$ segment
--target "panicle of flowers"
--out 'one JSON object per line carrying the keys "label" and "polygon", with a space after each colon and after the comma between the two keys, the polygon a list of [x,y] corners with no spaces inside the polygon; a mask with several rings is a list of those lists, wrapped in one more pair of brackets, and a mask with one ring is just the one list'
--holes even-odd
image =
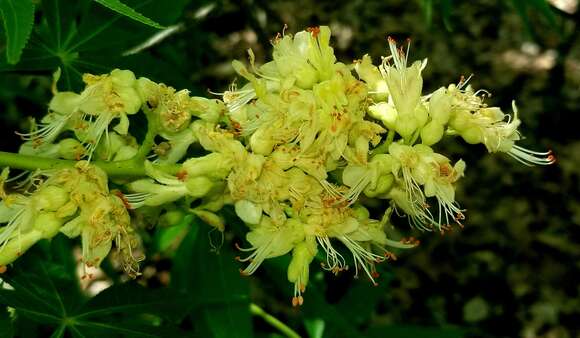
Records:
{"label": "panicle of flowers", "polygon": [[[130,217],[138,214],[154,223],[191,213],[222,233],[226,225],[219,211],[229,204],[248,228],[246,239],[249,245],[239,245],[242,275],[252,275],[266,259],[292,253],[286,276],[294,289],[292,305],[303,305],[312,262],[319,261],[322,268],[336,274],[348,270],[363,274],[374,284],[378,283],[379,263],[396,259],[396,251],[418,246],[416,239],[390,238],[395,214],[407,218],[410,225],[420,230],[445,232],[454,224],[463,226],[465,212],[456,200],[455,186],[465,174],[466,163],[460,159],[453,160],[438,152],[437,144],[445,137],[459,136],[469,144],[483,144],[490,153],[503,152],[526,165],[555,163],[553,153],[528,150],[516,144],[522,138],[518,128],[522,125],[514,102],[512,116],[486,104],[487,90],[474,91],[467,79],[424,94],[422,73],[428,61],[409,61],[410,40],[403,49],[393,38],[387,38],[388,52],[376,66],[368,54],[350,64],[337,61],[330,43],[330,28],[321,25],[293,34],[281,34],[273,40],[272,60],[259,65],[250,49],[248,66],[237,60],[231,66],[243,80],[213,98],[193,97],[188,93],[117,68],[108,74],[82,76],[86,86],[81,93],[55,91],[46,116],[25,135],[20,153],[24,154],[79,161],[75,167],[37,174],[43,182],[10,194],[3,190],[9,171],[2,172],[0,212],[0,258],[0,265],[8,265],[38,240],[52,237],[59,231],[70,237],[82,237],[83,261],[87,266],[99,265],[115,243],[130,275],[138,274],[140,239]],[[114,182],[119,190],[109,191],[109,177],[98,166],[104,162],[142,165],[146,177],[126,177]],[[148,122],[147,134],[140,139],[130,134],[129,118],[141,112]],[[159,220],[150,216],[152,207],[162,211]]]}

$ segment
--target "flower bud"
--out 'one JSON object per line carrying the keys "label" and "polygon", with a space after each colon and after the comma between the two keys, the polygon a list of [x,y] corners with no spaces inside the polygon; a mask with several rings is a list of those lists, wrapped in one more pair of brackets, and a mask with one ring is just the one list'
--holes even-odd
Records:
{"label": "flower bud", "polygon": [[370,213],[368,209],[361,205],[356,205],[352,207],[353,215],[356,219],[360,221],[369,219],[370,215]]}
{"label": "flower bud", "polygon": [[262,208],[260,205],[255,203],[248,200],[238,200],[235,204],[235,211],[239,218],[246,223],[251,224],[259,224],[262,216]]}
{"label": "flower bud", "polygon": [[396,123],[395,130],[405,139],[409,139],[418,127],[419,124],[417,119],[411,115],[402,115],[400,114],[398,119]]}
{"label": "flower bud", "polygon": [[429,113],[431,116],[432,120],[437,122],[442,125],[446,124],[449,120],[451,113],[451,99],[447,93],[445,88],[442,87],[435,91],[432,95],[429,101]]}
{"label": "flower bud", "polygon": [[309,281],[309,267],[317,252],[316,243],[312,240],[306,240],[306,241],[298,243],[294,248],[292,252],[292,259],[288,267],[287,276],[289,282],[297,284],[296,287],[297,291],[303,292]]}
{"label": "flower bud", "polygon": [[78,207],[75,202],[68,200],[70,201],[66,203],[62,206],[56,211],[56,216],[60,218],[65,218],[71,216],[75,214],[78,208]]}
{"label": "flower bud", "polygon": [[41,212],[35,219],[33,228],[37,231],[40,231],[42,235],[42,238],[49,239],[55,236],[59,231],[64,222],[64,219],[57,217],[56,212]]}
{"label": "flower bud", "polygon": [[304,66],[294,71],[294,75],[296,78],[296,86],[303,89],[309,89],[313,87],[318,81],[318,72],[314,68],[307,64],[304,65]]}
{"label": "flower bud", "polygon": [[37,204],[37,208],[40,210],[55,211],[64,205],[69,199],[69,192],[63,188],[52,185],[47,186],[42,186],[33,194],[32,198]]}
{"label": "flower bud", "polygon": [[444,133],[444,129],[443,125],[436,121],[432,120],[423,127],[421,131],[421,139],[423,144],[430,146],[440,141]]}
{"label": "flower bud", "polygon": [[422,104],[418,104],[415,110],[414,115],[415,118],[417,122],[417,129],[423,127],[427,122],[429,118],[429,114],[426,107]]}
{"label": "flower bud", "polygon": [[376,187],[369,186],[364,189],[363,193],[368,197],[373,198],[378,197],[376,198],[381,198],[390,191],[393,186],[394,182],[394,176],[391,174],[380,175],[377,181]]}
{"label": "flower bud", "polygon": [[190,177],[205,176],[217,179],[224,179],[230,172],[233,165],[232,161],[226,156],[220,153],[215,152],[198,158],[192,158],[184,162],[182,166]]}
{"label": "flower bud", "polygon": [[470,144],[475,144],[482,143],[483,141],[483,134],[480,128],[475,126],[474,127],[470,127],[460,132],[460,134],[465,141]]}
{"label": "flower bud", "polygon": [[373,166],[377,169],[378,173],[384,174],[385,173],[391,173],[395,161],[391,154],[377,154],[371,158],[370,163]]}
{"label": "flower bud", "polygon": [[250,138],[250,145],[253,152],[257,154],[264,155],[269,155],[273,150],[275,143],[272,137],[268,133],[266,128],[259,128],[254,132]]}
{"label": "flower bud", "polygon": [[85,149],[81,143],[75,139],[71,138],[67,138],[62,140],[58,143],[58,151],[59,157],[69,160],[77,160],[81,158],[85,155]]}
{"label": "flower bud", "polygon": [[0,248],[0,266],[6,265],[11,263],[17,259],[34,244],[43,238],[43,234],[41,231],[33,230],[28,232],[21,234],[15,238],[9,241]]}
{"label": "flower bud", "polygon": [[395,129],[396,124],[398,115],[398,113],[394,106],[385,102],[379,102],[379,103],[369,106],[369,115],[374,118],[382,121],[387,128],[392,130]]}
{"label": "flower bud", "polygon": [[212,189],[213,185],[213,181],[208,178],[204,176],[199,176],[197,177],[193,177],[186,180],[185,185],[188,191],[188,196],[191,196],[195,198],[199,198],[204,196],[208,194],[208,192]]}
{"label": "flower bud", "polygon": [[204,222],[209,225],[222,232],[225,230],[225,224],[223,218],[216,214],[206,210],[197,209],[192,212]]}

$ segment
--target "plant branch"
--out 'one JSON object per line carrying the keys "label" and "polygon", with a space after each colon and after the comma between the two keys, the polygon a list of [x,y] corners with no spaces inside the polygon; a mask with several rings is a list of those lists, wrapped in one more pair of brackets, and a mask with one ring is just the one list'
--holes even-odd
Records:
{"label": "plant branch", "polygon": [[[0,166],[6,166],[19,169],[28,170],[49,170],[67,168],[73,167],[78,161],[46,158],[38,156],[24,155],[13,153],[0,151]],[[97,166],[107,173],[109,177],[146,177],[145,168],[142,161],[130,159],[132,160],[106,162],[108,161],[93,161],[92,164]],[[170,164],[168,165],[154,165],[158,168],[169,174],[175,174],[181,167],[177,164]]]}

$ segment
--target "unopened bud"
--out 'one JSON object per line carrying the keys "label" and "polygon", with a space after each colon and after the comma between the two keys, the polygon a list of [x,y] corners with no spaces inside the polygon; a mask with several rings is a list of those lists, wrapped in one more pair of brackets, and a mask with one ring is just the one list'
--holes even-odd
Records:
{"label": "unopened bud", "polygon": [[423,127],[421,131],[421,139],[423,144],[430,146],[440,141],[444,133],[444,129],[443,125],[436,121],[432,120]]}

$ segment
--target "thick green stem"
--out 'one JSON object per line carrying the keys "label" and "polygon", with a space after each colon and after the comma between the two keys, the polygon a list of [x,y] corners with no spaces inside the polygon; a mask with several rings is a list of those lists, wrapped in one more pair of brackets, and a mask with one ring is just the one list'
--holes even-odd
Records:
{"label": "thick green stem", "polygon": [[251,302],[250,306],[250,310],[252,314],[260,317],[275,328],[285,335],[290,338],[300,338],[300,335],[292,329],[278,319],[264,311],[261,307]]}
{"label": "thick green stem", "polygon": [[[46,170],[68,168],[73,167],[78,161],[69,160],[45,158],[37,156],[25,155],[0,151],[0,166],[6,166],[19,169],[28,170]],[[97,166],[107,173],[108,177],[145,177],[146,175],[143,160],[126,160],[122,161],[107,162],[105,161],[93,161],[92,164]],[[170,174],[174,174],[179,171],[180,167],[178,164],[172,164],[168,165],[156,165],[156,167]]]}

